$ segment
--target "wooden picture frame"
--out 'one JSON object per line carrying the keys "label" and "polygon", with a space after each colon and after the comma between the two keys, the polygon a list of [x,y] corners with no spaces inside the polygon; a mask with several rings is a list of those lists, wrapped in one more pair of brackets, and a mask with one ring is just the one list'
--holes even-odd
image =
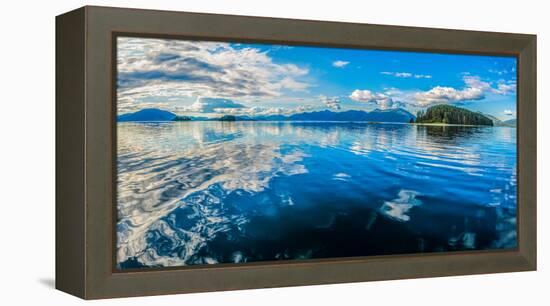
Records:
{"label": "wooden picture frame", "polygon": [[[274,287],[472,274],[536,270],[536,36],[531,35],[330,22],[221,15],[87,6],[56,17],[56,289],[87,299]],[[257,42],[301,45],[493,55],[510,55],[518,58],[517,144],[518,152],[518,248],[513,250],[479,251],[381,256],[212,265],[125,272],[114,269],[114,241],[116,176],[116,135],[114,41],[120,33],[140,36],[244,42]]]}

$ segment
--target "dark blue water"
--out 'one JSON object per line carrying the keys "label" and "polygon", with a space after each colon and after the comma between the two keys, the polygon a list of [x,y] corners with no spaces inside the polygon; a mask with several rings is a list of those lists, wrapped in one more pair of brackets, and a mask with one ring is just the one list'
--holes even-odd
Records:
{"label": "dark blue water", "polygon": [[117,257],[120,268],[176,266],[199,264],[232,263],[286,259],[299,259],[512,248],[516,245],[516,129],[507,127],[424,126],[396,124],[313,122],[170,122],[164,123],[118,123],[118,244]]}

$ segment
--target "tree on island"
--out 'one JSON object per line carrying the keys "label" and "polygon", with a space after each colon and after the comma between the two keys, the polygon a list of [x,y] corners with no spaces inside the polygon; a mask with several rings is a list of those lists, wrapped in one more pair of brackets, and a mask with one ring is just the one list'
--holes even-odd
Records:
{"label": "tree on island", "polygon": [[191,117],[187,116],[175,116],[173,119],[173,121],[191,121],[192,119]]}
{"label": "tree on island", "polygon": [[430,107],[424,111],[418,111],[417,114],[416,123],[435,123],[452,124],[475,125],[484,125],[493,126],[493,120],[480,113],[471,111],[463,108],[462,108],[444,104],[440,105],[437,105]]}
{"label": "tree on island", "polygon": [[235,121],[238,119],[235,116],[231,115],[225,115],[221,117],[217,120],[222,121]]}

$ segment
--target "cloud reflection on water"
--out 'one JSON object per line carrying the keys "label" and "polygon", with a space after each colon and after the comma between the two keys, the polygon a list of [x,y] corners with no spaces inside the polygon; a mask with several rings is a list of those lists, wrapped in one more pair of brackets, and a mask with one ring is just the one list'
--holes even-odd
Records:
{"label": "cloud reflection on water", "polygon": [[399,190],[398,197],[390,201],[385,201],[380,210],[381,212],[387,216],[396,220],[405,222],[410,220],[410,216],[406,214],[414,207],[422,204],[422,202],[417,199],[418,193],[414,191],[408,190]]}
{"label": "cloud reflection on water", "polygon": [[[198,199],[208,205],[202,208],[212,211],[203,211],[204,223],[199,226],[199,233],[186,233],[185,246],[189,255],[203,241],[214,234],[210,229],[217,227],[218,223],[236,222],[231,215],[229,220],[213,208],[221,203],[223,195],[236,190],[253,193],[261,192],[274,176],[302,174],[308,172],[300,162],[306,156],[298,150],[283,152],[278,143],[246,144],[235,140],[239,133],[229,125],[219,129],[205,129],[199,132],[194,125],[165,126],[161,124],[120,126],[118,134],[119,169],[118,188],[118,252],[117,257],[119,262],[139,254],[145,262],[166,266],[179,264],[187,258],[165,260],[150,251],[144,254],[148,231],[156,231],[172,239],[174,245],[178,241],[175,230],[159,219],[166,216],[175,209]],[[223,193],[218,196],[208,193],[213,186],[219,186]],[[181,146],[170,151],[173,138],[179,138]],[[160,144],[160,150],[153,149]],[[199,235],[202,230],[207,235]]]}
{"label": "cloud reflection on water", "polygon": [[[303,207],[307,196],[344,197],[349,193],[364,201],[363,206],[374,211],[368,213],[368,232],[382,221],[375,211],[395,222],[410,223],[416,209],[426,209],[449,196],[454,205],[477,205],[500,208],[494,231],[498,236],[492,243],[493,247],[501,248],[515,245],[515,215],[515,189],[516,179],[515,166],[515,135],[507,129],[458,128],[348,123],[206,122],[182,122],[178,123],[124,123],[118,125],[118,236],[117,259],[119,263],[132,259],[149,266],[174,266],[192,264],[211,264],[226,260],[244,262],[249,260],[250,252],[235,249],[227,256],[217,256],[209,250],[212,241],[222,236],[230,240],[237,234],[254,235],[246,230],[252,214],[276,218],[282,207]],[[310,183],[291,187],[301,189],[301,194],[292,194],[282,187],[270,191],[274,179],[311,174]],[[448,238],[448,246],[474,248],[482,246],[476,233],[466,230]],[[345,206],[339,211],[319,219],[312,227],[327,230],[327,225],[347,214]],[[314,250],[280,250],[277,254],[299,254],[302,258]],[[254,199],[254,204],[240,203],[249,197]],[[329,175],[316,176],[320,168]],[[306,214],[318,214],[313,206]],[[254,205],[249,213],[244,210],[247,205]],[[503,155],[497,150],[514,150]],[[424,204],[424,199],[430,199],[430,205]],[[351,154],[356,158],[342,158]],[[479,176],[473,181],[471,175]]]}

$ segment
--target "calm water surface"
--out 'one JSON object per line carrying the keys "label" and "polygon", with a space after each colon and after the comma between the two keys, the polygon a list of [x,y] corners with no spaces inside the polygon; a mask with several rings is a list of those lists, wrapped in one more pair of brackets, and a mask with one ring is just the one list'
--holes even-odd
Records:
{"label": "calm water surface", "polygon": [[516,247],[516,132],[515,128],[501,127],[418,126],[404,124],[386,124],[311,122],[168,122],[164,123],[118,123],[118,195],[117,258],[119,268],[153,267],[295,259],[509,248]]}

